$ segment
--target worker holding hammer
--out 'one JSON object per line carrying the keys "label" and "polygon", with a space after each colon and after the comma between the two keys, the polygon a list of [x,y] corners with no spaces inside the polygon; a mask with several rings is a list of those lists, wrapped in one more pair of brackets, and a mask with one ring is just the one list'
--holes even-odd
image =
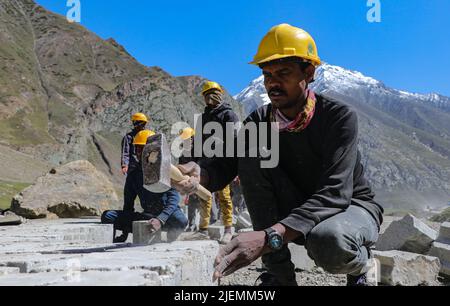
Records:
{"label": "worker holding hammer", "polygon": [[[128,170],[128,178],[131,196],[125,199],[123,210],[110,210],[103,213],[101,219],[103,224],[114,224],[114,233],[117,229],[122,231],[122,235],[114,238],[114,242],[124,242],[132,231],[132,223],[135,221],[149,220],[150,227],[153,232],[164,230],[168,231],[168,241],[174,241],[184,231],[187,225],[188,221],[186,217],[179,206],[180,199],[180,195],[175,189],[171,189],[163,193],[153,193],[144,188],[143,183],[143,174],[141,162],[143,149],[147,143],[147,139],[156,133],[149,130],[142,130],[134,137],[133,144],[135,148],[136,156],[138,164],[132,171]],[[135,212],[134,205],[134,198],[139,197],[140,202],[143,212]]]}

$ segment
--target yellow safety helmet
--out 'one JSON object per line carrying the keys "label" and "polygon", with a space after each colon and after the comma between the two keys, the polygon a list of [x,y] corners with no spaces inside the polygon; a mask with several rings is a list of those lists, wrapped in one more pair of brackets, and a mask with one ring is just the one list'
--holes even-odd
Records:
{"label": "yellow safety helmet", "polygon": [[146,122],[147,124],[148,120],[145,114],[141,113],[134,113],[136,114],[132,115],[132,122],[140,121],[145,122]]}
{"label": "yellow safety helmet", "polygon": [[152,136],[156,133],[150,130],[143,130],[136,134],[133,141],[133,145],[146,145],[147,143],[147,139]]}
{"label": "yellow safety helmet", "polygon": [[193,128],[189,127],[180,131],[180,137],[184,140],[190,139],[191,137],[195,136],[195,130]]}
{"label": "yellow safety helmet", "polygon": [[216,82],[211,81],[207,81],[203,86],[202,93],[201,91],[202,95],[203,95],[208,91],[212,89],[216,89],[223,93],[223,90],[221,86]]}
{"label": "yellow safety helmet", "polygon": [[274,26],[265,36],[262,40],[259,46],[258,51],[253,60],[250,64],[258,65],[283,58],[292,57],[298,57],[310,62],[314,65],[317,66],[321,64],[316,45],[314,39],[306,31],[288,24],[279,24],[281,25]]}

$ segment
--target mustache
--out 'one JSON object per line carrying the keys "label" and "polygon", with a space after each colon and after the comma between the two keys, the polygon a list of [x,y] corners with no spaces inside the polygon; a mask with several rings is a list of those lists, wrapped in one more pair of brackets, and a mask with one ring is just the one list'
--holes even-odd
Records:
{"label": "mustache", "polygon": [[268,93],[270,95],[274,93],[278,93],[283,95],[287,95],[287,93],[282,89],[278,87],[273,87],[275,88],[271,88]]}

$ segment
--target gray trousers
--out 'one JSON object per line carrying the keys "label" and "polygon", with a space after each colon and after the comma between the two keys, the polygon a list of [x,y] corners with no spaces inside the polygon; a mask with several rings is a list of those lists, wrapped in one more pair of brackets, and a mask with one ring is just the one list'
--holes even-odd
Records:
{"label": "gray trousers", "polygon": [[[305,241],[297,241],[298,244],[304,244],[310,257],[314,260],[317,265],[329,273],[359,275],[365,272],[367,262],[370,257],[370,248],[377,241],[379,229],[375,219],[364,209],[358,206],[351,205],[348,209],[321,222],[308,234]],[[239,161],[239,175],[244,196],[252,221],[255,230],[262,230],[277,223],[288,215],[290,211],[305,200],[289,178],[280,168],[268,169],[261,169],[259,159],[255,158],[246,158]],[[289,283],[295,278],[295,268],[291,260],[291,255],[286,245],[282,250],[264,255],[262,260],[268,272],[276,276],[279,281]]]}

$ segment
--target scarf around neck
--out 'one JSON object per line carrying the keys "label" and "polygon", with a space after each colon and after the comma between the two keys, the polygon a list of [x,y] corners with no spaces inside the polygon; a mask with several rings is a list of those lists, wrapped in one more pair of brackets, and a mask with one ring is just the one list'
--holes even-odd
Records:
{"label": "scarf around neck", "polygon": [[307,100],[305,105],[303,109],[297,116],[294,120],[291,120],[282,114],[282,112],[278,109],[272,108],[271,117],[271,122],[277,122],[279,132],[285,132],[283,131],[298,133],[306,129],[314,115],[316,103],[316,99],[314,91],[308,89],[307,96]]}

